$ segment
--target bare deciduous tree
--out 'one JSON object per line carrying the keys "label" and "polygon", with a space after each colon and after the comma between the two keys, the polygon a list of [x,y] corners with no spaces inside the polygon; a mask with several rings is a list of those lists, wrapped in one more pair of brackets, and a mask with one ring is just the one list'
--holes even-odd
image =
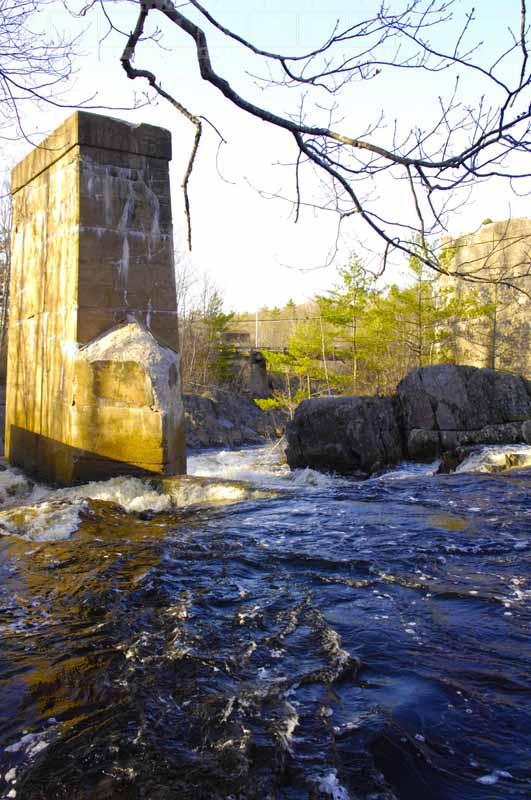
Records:
{"label": "bare deciduous tree", "polygon": [[85,95],[78,94],[73,99],[69,94],[77,70],[82,64],[82,44],[86,30],[76,33],[72,33],[69,16],[79,16],[68,7],[68,0],[0,0],[0,139],[17,141],[23,138],[31,142],[32,124],[28,123],[27,106],[42,108],[48,105],[66,109],[92,109],[131,110],[147,104],[145,96],[138,97],[134,93],[130,103],[112,105],[98,100],[100,87],[96,86]]}
{"label": "bare deciduous tree", "polygon": [[[149,14],[161,16],[195,44],[195,56],[201,77],[219,90],[228,102],[251,115],[287,132],[295,145],[293,202],[297,218],[304,204],[315,206],[315,197],[305,197],[302,178],[303,170],[309,167],[321,175],[329,193],[318,205],[337,214],[340,222],[357,214],[383,242],[383,268],[393,251],[422,259],[429,267],[441,273],[460,274],[448,264],[440,261],[432,239],[444,233],[452,194],[496,178],[514,184],[529,178],[530,120],[529,90],[530,86],[529,31],[526,0],[519,1],[514,20],[508,20],[508,43],[495,53],[497,42],[490,46],[473,41],[477,11],[464,12],[456,0],[403,0],[399,3],[375,3],[375,12],[366,18],[338,24],[321,46],[305,54],[277,53],[260,48],[216,19],[206,6],[195,0],[176,6],[169,0],[141,0],[137,5],[137,18],[120,60],[129,78],[144,79],[195,126],[195,139],[183,182],[185,206],[191,240],[188,186],[206,118],[189,110],[161,84],[168,85],[170,72],[160,76],[139,65],[141,47]],[[444,73],[449,95],[437,99],[435,116],[407,131],[399,124],[385,128],[379,116],[362,130],[341,130],[341,99],[346,95],[352,104],[354,84],[360,81],[373,81],[376,93],[381,74],[403,73],[408,93],[415,92],[415,78]],[[280,114],[250,100],[212,66],[207,30],[214,31],[254,54],[267,76],[261,83],[295,89],[293,113]],[[384,216],[381,199],[373,187],[385,184],[386,179],[398,181],[408,199],[391,219]],[[323,108],[323,97],[330,98],[328,124],[312,124],[311,115]],[[468,281],[483,281],[485,276],[469,274],[461,276]]]}
{"label": "bare deciduous tree", "polygon": [[0,128],[3,138],[18,138],[25,135],[22,106],[28,102],[35,104],[45,102],[60,105],[59,96],[73,72],[73,58],[75,54],[77,38],[46,27],[46,22],[39,19],[39,13],[52,5],[48,0],[0,0]]}
{"label": "bare deciduous tree", "polygon": [[233,315],[223,312],[223,298],[220,291],[208,273],[200,273],[186,257],[181,254],[177,262],[176,274],[177,310],[179,325],[179,349],[181,357],[181,378],[184,392],[196,392],[215,386],[223,382],[223,365],[224,350],[223,335]]}

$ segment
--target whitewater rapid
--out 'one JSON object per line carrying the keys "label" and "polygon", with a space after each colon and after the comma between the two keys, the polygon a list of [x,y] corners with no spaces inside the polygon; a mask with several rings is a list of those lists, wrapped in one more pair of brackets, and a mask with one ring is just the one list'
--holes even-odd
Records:
{"label": "whitewater rapid", "polygon": [[[128,512],[169,512],[174,506],[171,495],[159,487],[154,488],[151,480],[126,476],[93,482],[67,489],[53,489],[42,484],[35,483],[16,468],[8,468],[0,473],[0,529],[31,541],[56,541],[68,538],[79,528],[88,501],[97,500],[116,504]],[[213,479],[250,482],[253,486],[284,491],[303,489],[310,491],[351,484],[351,479],[328,473],[321,473],[309,468],[290,471],[285,459],[281,441],[272,445],[236,450],[213,450],[190,455],[188,459],[188,475]],[[502,468],[510,455],[518,468],[531,464],[531,447],[526,445],[502,446],[488,446],[472,454],[458,466],[456,473],[488,472]],[[439,465],[437,461],[431,464],[415,464],[407,461],[392,470],[369,480],[386,481],[406,480],[415,476],[430,476],[435,474]],[[200,489],[194,493],[192,502],[196,502],[201,491],[207,492]]]}

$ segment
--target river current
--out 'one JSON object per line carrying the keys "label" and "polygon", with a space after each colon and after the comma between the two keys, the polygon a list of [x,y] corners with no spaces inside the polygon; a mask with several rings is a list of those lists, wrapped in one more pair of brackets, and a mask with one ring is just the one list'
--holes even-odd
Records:
{"label": "river current", "polygon": [[230,505],[178,508],[148,483],[128,477],[57,492],[33,485],[12,469],[0,473],[0,624],[0,797],[22,800],[189,800],[522,800],[531,796],[531,468],[492,474],[480,471],[492,451],[450,475],[435,475],[433,467],[404,465],[397,471],[362,482],[304,471],[289,473],[278,457],[278,446],[243,451],[206,453],[189,458],[189,472],[223,478],[243,478],[271,490],[271,495]]}

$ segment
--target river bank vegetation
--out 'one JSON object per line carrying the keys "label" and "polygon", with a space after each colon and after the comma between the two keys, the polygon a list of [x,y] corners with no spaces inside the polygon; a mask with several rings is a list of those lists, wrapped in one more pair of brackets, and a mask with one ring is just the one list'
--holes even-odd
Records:
{"label": "river bank vegetation", "polygon": [[[517,331],[500,324],[500,314],[518,303],[518,293],[506,287],[469,286],[460,281],[448,281],[429,270],[421,258],[409,257],[405,274],[400,281],[385,284],[355,256],[330,277],[330,290],[299,304],[290,301],[282,306],[260,308],[255,312],[232,313],[225,310],[223,295],[208,275],[201,275],[187,264],[178,273],[178,296],[183,385],[186,392],[196,392],[221,389],[242,391],[242,363],[252,350],[260,350],[266,358],[271,397],[256,399],[262,410],[281,408],[291,413],[302,399],[325,394],[376,395],[390,394],[401,379],[414,368],[444,363],[475,363],[463,358],[463,342],[486,355],[482,364],[478,358],[476,365],[522,372],[516,360],[519,348]],[[455,257],[449,246],[443,260]]]}

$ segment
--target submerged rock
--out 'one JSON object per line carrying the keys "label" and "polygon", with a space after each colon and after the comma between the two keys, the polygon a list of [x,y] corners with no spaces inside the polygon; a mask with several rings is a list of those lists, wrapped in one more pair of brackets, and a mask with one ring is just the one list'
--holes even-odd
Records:
{"label": "submerged rock", "polygon": [[319,470],[366,476],[389,465],[397,463],[403,458],[402,436],[399,426],[396,403],[390,398],[350,397],[324,397],[303,401],[298,407],[286,431],[288,443],[286,454],[290,468],[309,467]]}
{"label": "submerged rock", "polygon": [[278,492],[272,489],[265,489],[247,481],[237,480],[227,480],[213,477],[191,476],[178,475],[154,480],[154,485],[158,487],[163,494],[169,496],[171,502],[174,507],[181,508],[199,505],[224,505],[242,502],[246,500],[256,500],[275,496]]}
{"label": "submerged rock", "polygon": [[438,469],[438,474],[446,474],[452,472],[476,472],[499,473],[510,469],[527,467],[531,465],[531,447],[524,444],[506,445],[500,447],[470,446],[459,447],[454,450],[443,453],[440,465]]}

